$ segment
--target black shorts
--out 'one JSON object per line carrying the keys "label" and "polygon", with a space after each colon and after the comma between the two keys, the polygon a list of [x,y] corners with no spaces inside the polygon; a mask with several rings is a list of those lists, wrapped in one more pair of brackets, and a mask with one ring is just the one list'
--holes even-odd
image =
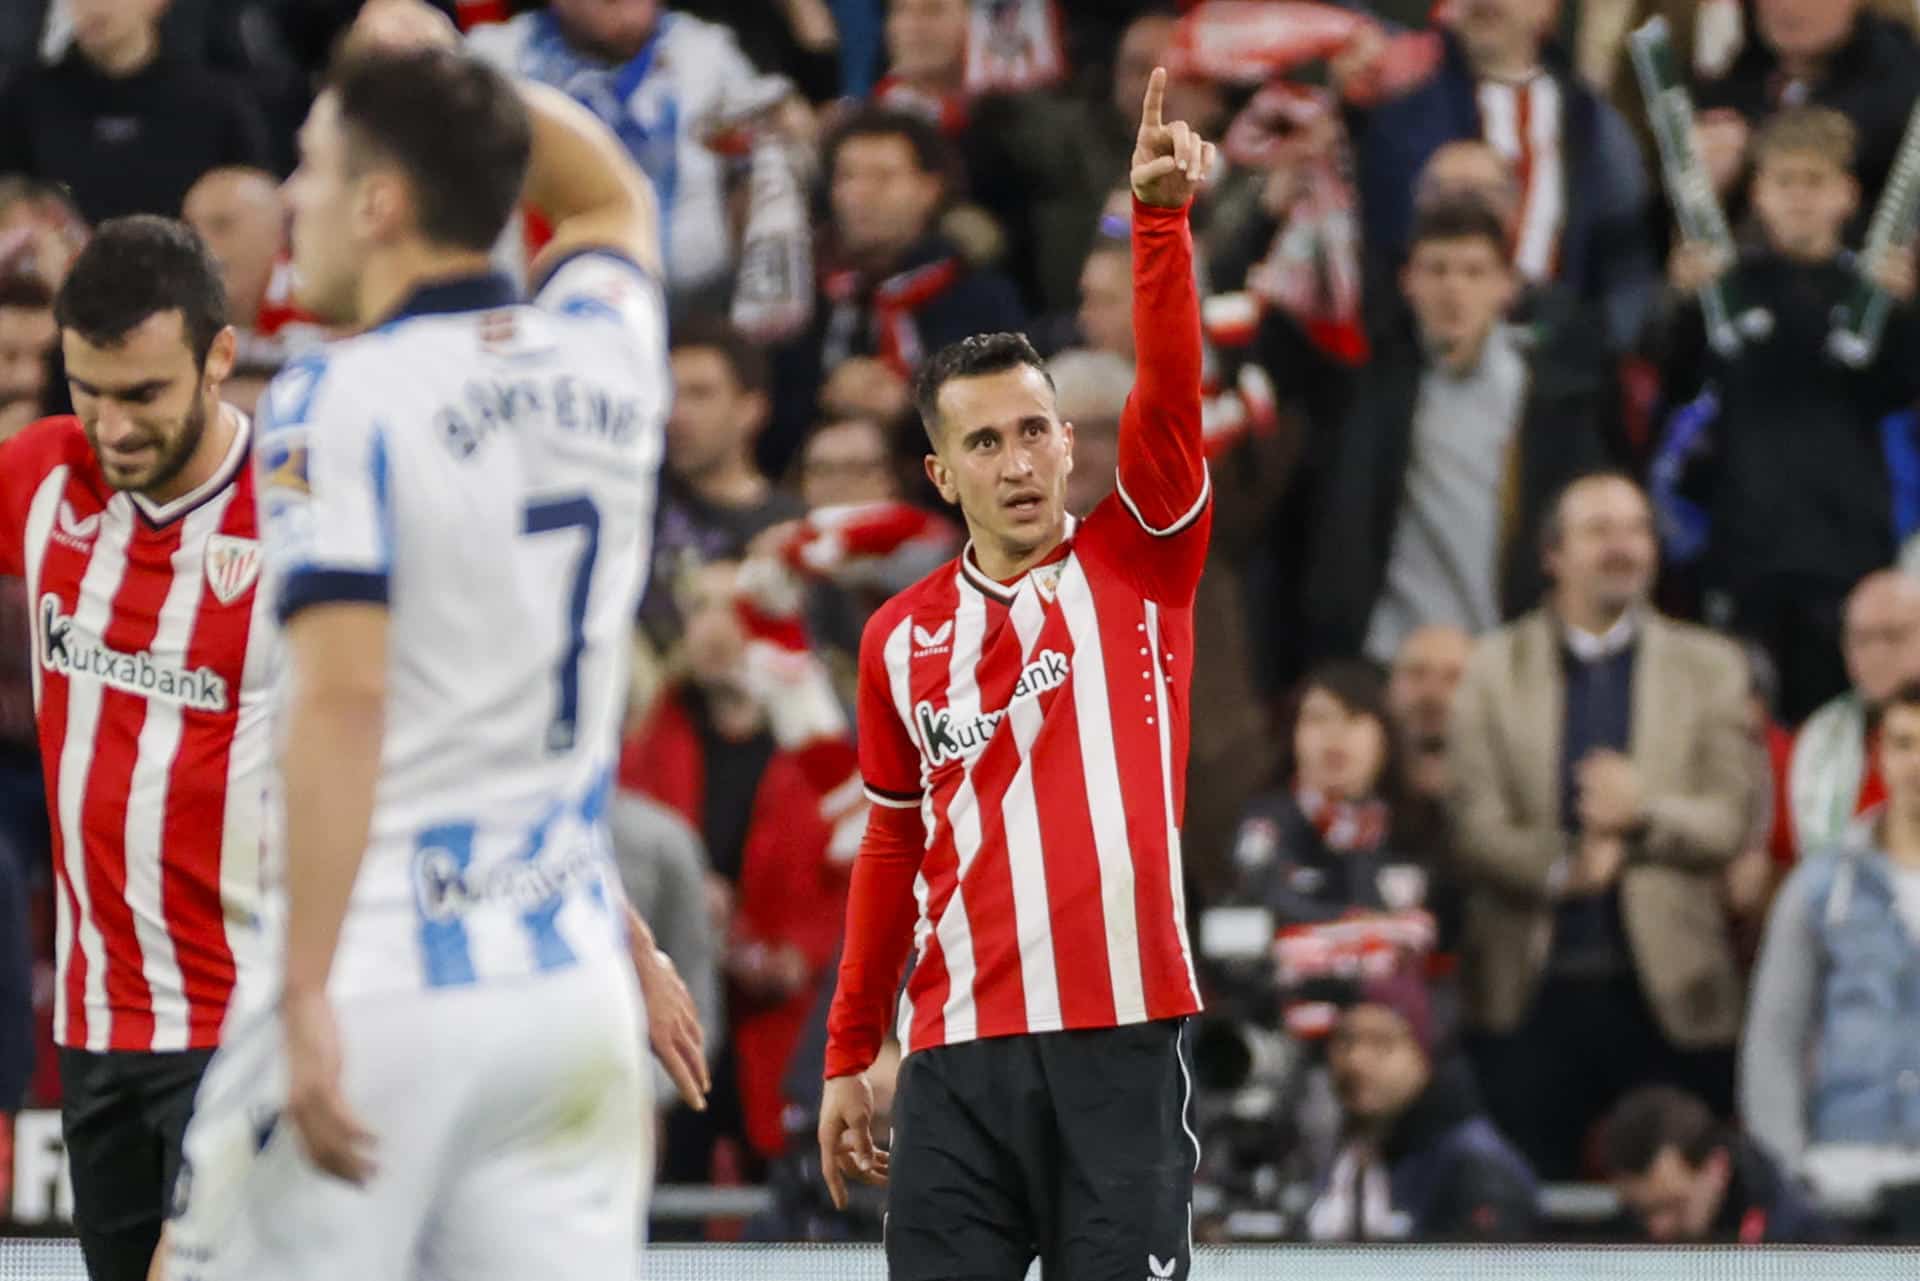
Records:
{"label": "black shorts", "polygon": [[63,1129],[74,1195],[75,1225],[91,1281],[144,1281],[163,1225],[170,1210],[183,1139],[199,1082],[213,1052],[208,1050],[161,1053],[92,1053],[61,1048],[58,1062],[63,1094]]}
{"label": "black shorts", "polygon": [[1118,1027],[995,1038],[916,1051],[904,1062],[894,1105],[885,1243],[890,1281],[1020,1281],[1036,1256],[1048,1281],[1183,1281],[1191,1264],[1191,1196],[1198,1149],[1187,1113],[1192,1088],[1184,1019]]}

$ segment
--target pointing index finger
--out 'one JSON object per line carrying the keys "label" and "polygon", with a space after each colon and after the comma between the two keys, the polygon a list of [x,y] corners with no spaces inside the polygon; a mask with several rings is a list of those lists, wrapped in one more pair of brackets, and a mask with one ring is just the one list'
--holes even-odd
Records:
{"label": "pointing index finger", "polygon": [[1167,73],[1164,67],[1156,67],[1150,77],[1144,99],[1142,117],[1142,129],[1158,129],[1163,123],[1162,115]]}

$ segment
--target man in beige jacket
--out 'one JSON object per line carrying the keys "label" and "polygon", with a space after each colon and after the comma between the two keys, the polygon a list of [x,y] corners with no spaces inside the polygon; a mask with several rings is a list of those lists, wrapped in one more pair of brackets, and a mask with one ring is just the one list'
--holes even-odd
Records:
{"label": "man in beige jacket", "polygon": [[1462,970],[1470,1048],[1496,1119],[1546,1180],[1576,1177],[1589,1127],[1620,1094],[1656,1079],[1689,1088],[1723,1113],[1731,1103],[1733,1057],[1742,999],[1718,878],[1746,836],[1756,764],[1747,735],[1746,666],[1735,645],[1708,632],[1660,617],[1646,602],[1657,558],[1651,513],[1643,493],[1623,475],[1595,475],[1572,483],[1549,511],[1543,546],[1554,589],[1545,607],[1479,640],[1456,700],[1450,750],[1455,857],[1467,890]]}

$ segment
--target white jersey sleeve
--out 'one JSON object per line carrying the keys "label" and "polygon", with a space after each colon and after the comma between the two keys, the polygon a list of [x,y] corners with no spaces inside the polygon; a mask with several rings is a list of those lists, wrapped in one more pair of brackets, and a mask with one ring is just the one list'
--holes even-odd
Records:
{"label": "white jersey sleeve", "polygon": [[644,361],[665,360],[666,334],[665,294],[659,281],[623,253],[609,248],[589,248],[572,253],[547,269],[533,297],[534,306],[585,322],[599,321],[619,332],[623,341]]}
{"label": "white jersey sleeve", "polygon": [[261,519],[268,562],[273,571],[275,612],[282,622],[308,606],[337,600],[386,604],[392,563],[391,482],[387,440],[374,414],[360,404],[340,379],[328,380],[325,355],[313,355],[294,362],[277,375],[263,398],[258,416]]}

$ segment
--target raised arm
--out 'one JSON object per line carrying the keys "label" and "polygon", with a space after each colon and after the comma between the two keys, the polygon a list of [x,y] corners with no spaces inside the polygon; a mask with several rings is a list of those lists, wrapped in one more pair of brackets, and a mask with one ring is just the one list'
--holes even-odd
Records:
{"label": "raised arm", "polygon": [[1137,357],[1136,383],[1125,407],[1119,432],[1119,496],[1148,533],[1170,536],[1197,520],[1208,495],[1202,423],[1202,338],[1187,208],[1213,162],[1214,148],[1183,122],[1162,121],[1166,72],[1157,68],[1148,85],[1132,164],[1133,216],[1132,245],[1134,284],[1133,319]]}

